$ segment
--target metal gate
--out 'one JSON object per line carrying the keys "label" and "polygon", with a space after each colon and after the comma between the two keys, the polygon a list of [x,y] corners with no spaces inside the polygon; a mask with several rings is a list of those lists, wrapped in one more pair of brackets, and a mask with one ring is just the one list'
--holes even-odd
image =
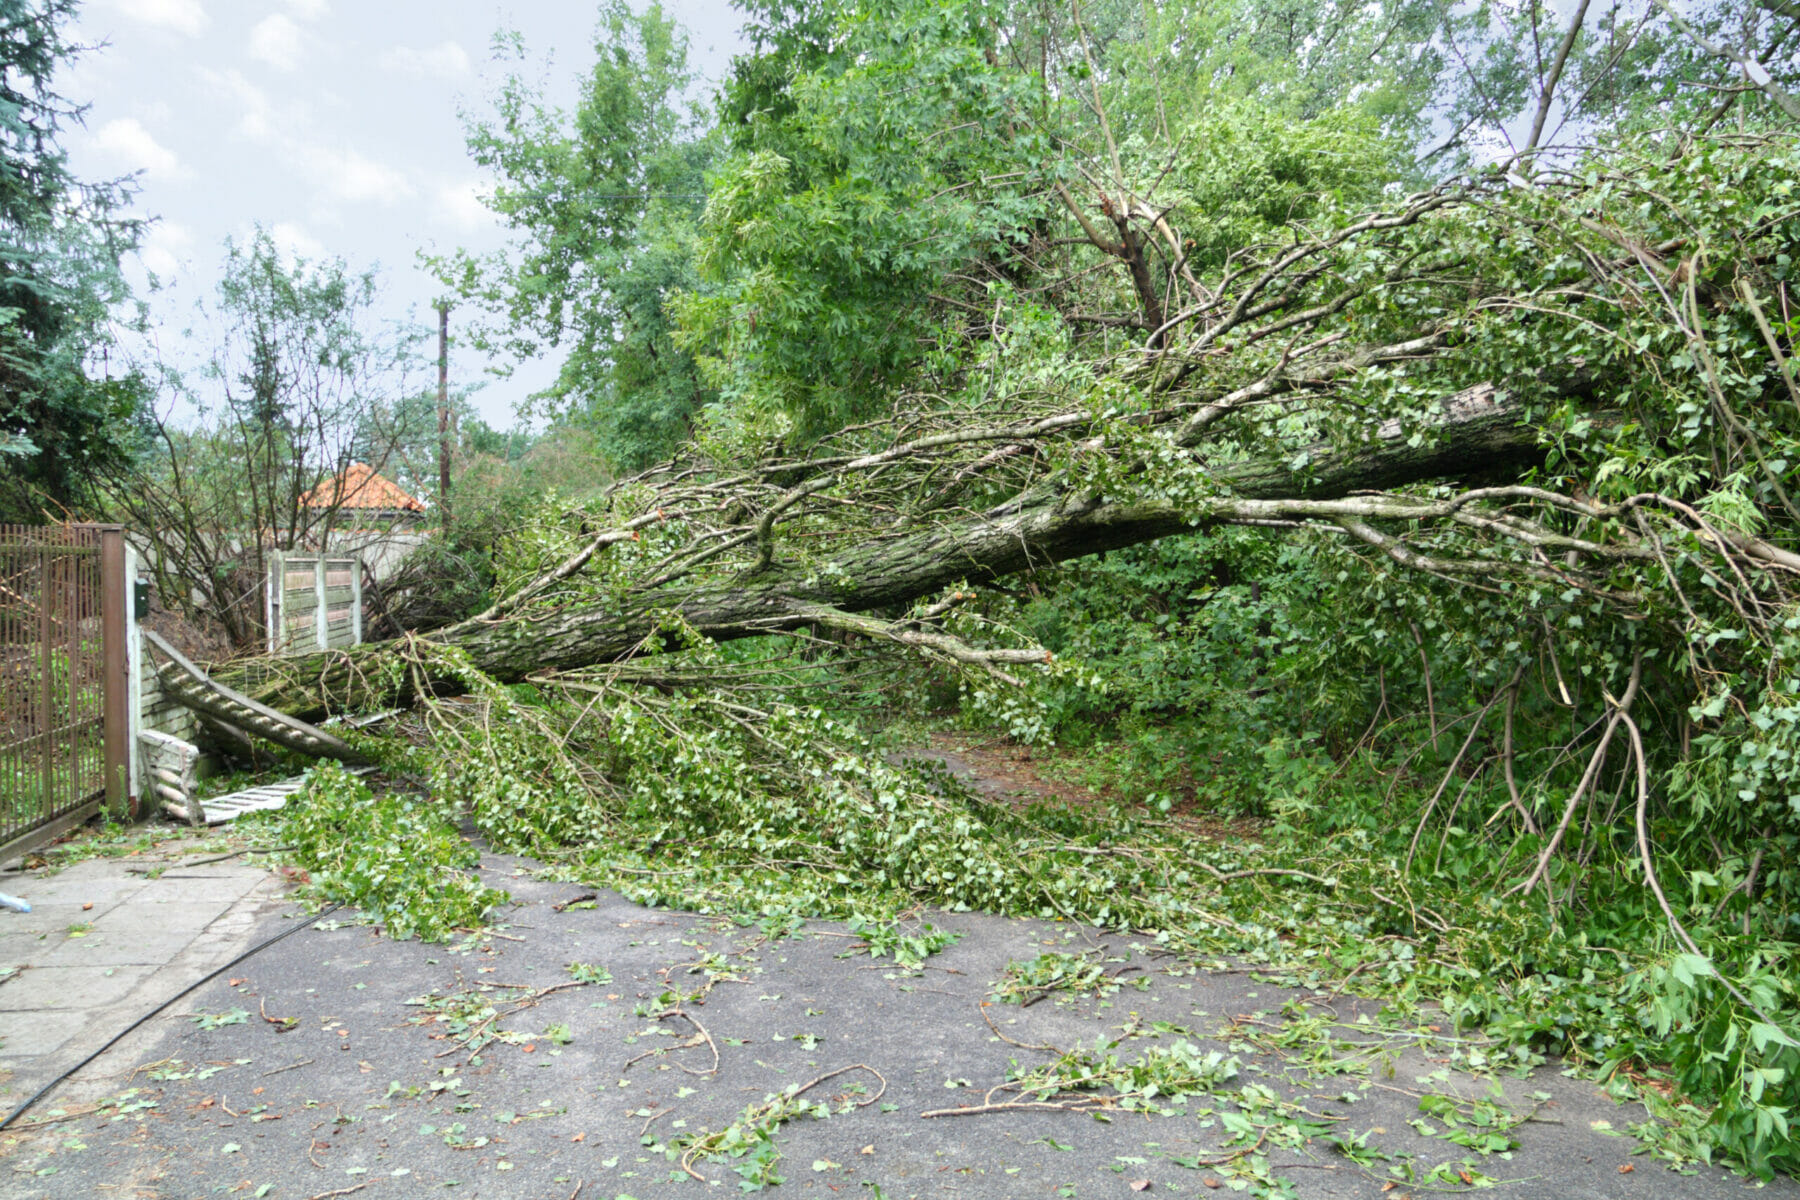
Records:
{"label": "metal gate", "polygon": [[0,862],[39,846],[94,814],[109,799],[122,809],[129,781],[127,626],[124,539],[119,526],[72,525],[59,527],[0,526]]}

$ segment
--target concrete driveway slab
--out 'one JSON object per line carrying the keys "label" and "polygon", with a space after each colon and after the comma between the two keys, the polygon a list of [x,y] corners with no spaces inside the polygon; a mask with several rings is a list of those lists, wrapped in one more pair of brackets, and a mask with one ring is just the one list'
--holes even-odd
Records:
{"label": "concrete driveway slab", "polygon": [[93,1051],[134,1020],[235,954],[280,889],[264,867],[241,859],[205,864],[198,879],[181,879],[181,865],[198,857],[191,842],[177,837],[150,853],[82,861],[54,873],[10,873],[1,887],[34,902],[31,914],[0,914],[0,966],[19,968],[0,988],[0,1103],[9,1112],[43,1084]]}
{"label": "concrete driveway slab", "polygon": [[0,1003],[7,1015],[19,1012],[66,1009],[72,997],[79,996],[97,1006],[110,1005],[125,998],[156,969],[149,965],[132,966],[82,966],[74,967],[36,966],[23,971],[18,978],[9,984]]}

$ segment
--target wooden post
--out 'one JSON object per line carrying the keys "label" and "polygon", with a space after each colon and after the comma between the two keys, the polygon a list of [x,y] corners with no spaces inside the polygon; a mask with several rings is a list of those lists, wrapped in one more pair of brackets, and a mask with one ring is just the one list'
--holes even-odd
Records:
{"label": "wooden post", "polygon": [[130,685],[129,650],[132,594],[127,574],[127,557],[122,527],[114,527],[101,530],[104,751],[107,804],[113,813],[134,819],[139,815],[132,803],[130,786],[131,720],[129,707]]}
{"label": "wooden post", "polygon": [[447,528],[452,519],[451,498],[450,436],[450,415],[448,401],[448,326],[449,302],[443,301],[438,304],[439,319],[438,402],[439,462],[439,501],[442,507],[443,524]]}

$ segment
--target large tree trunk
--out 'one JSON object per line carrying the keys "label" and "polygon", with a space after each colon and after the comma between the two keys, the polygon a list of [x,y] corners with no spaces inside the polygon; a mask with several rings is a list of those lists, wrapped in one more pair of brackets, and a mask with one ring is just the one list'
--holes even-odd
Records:
{"label": "large tree trunk", "polygon": [[[1367,445],[1348,452],[1320,449],[1301,472],[1277,463],[1240,463],[1217,474],[1229,494],[1179,507],[1174,503],[1039,491],[977,517],[871,540],[834,557],[829,570],[768,570],[729,582],[645,592],[616,609],[578,608],[458,627],[445,636],[482,672],[505,683],[539,672],[579,668],[642,654],[661,614],[673,613],[717,641],[795,629],[814,620],[820,604],[855,613],[904,604],[960,581],[986,582],[1027,569],[1224,523],[1367,515],[1383,506],[1355,495],[1444,478],[1504,477],[1542,459],[1536,435],[1486,387],[1461,394],[1450,403],[1433,439],[1415,446],[1392,427]],[[400,643],[387,641],[331,653],[241,662],[218,672],[216,678],[275,709],[309,720],[347,708],[379,708],[410,702],[420,679],[396,668]],[[466,690],[457,680],[435,674],[425,681],[440,696]]]}

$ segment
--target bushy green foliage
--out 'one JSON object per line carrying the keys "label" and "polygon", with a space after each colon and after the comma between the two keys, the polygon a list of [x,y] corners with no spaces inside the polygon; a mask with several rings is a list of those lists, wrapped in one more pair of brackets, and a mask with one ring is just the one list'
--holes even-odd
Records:
{"label": "bushy green foliage", "polygon": [[[1043,135],[1014,119],[1024,102],[1025,81],[993,66],[1004,9],[990,3],[884,1],[789,16],[819,34],[818,53],[770,50],[794,68],[781,106],[750,111],[732,137],[738,149],[716,172],[697,249],[704,287],[682,295],[673,304],[685,344],[694,348],[725,402],[715,418],[725,427],[746,426],[765,437],[807,441],[868,414],[910,379],[933,338],[941,307],[931,293],[952,265],[1028,239],[1045,206],[1017,178],[1037,175],[1047,149]],[[989,187],[985,176],[1005,171],[1013,182]]]}
{"label": "bushy green foliage", "polygon": [[484,886],[468,873],[480,856],[441,809],[430,801],[388,791],[377,796],[363,782],[331,763],[309,771],[307,784],[286,806],[281,835],[290,845],[289,861],[312,875],[308,890],[322,899],[359,907],[396,937],[441,941],[458,929],[480,926],[490,910],[508,900],[506,893]]}
{"label": "bushy green foliage", "polygon": [[[1079,566],[1034,609],[1046,637],[1079,630],[1081,654],[1106,685],[1045,697],[1059,739],[1084,747],[1065,769],[1143,802],[1174,799],[1187,811],[1271,815],[1264,865],[1304,868],[1335,879],[1338,896],[1382,897],[1368,918],[1321,912],[1322,928],[1296,938],[1296,958],[1317,955],[1319,978],[1362,962],[1385,987],[1441,1003],[1453,1019],[1522,1054],[1559,1053],[1622,1085],[1626,1069],[1665,1068],[1678,1100],[1645,1099],[1683,1133],[1651,1133],[1670,1154],[1728,1158],[1762,1175],[1800,1164],[1786,1116],[1800,1100],[1794,1072],[1800,1016],[1794,895],[1781,873],[1788,835],[1770,829],[1778,810],[1747,808],[1758,797],[1736,763],[1785,762],[1742,735],[1670,765],[1649,826],[1665,888],[1702,953],[1681,944],[1646,890],[1627,803],[1591,809],[1578,854],[1551,860],[1549,895],[1507,896],[1541,850],[1587,760],[1570,761],[1562,745],[1623,682],[1620,640],[1643,630],[1582,619],[1585,607],[1569,598],[1537,606],[1538,620],[1558,629],[1553,650],[1510,615],[1512,601],[1358,562],[1341,542],[1310,543],[1273,557],[1262,534],[1121,555]],[[1507,682],[1523,651],[1533,662],[1510,723],[1526,804],[1547,833],[1495,837],[1494,824],[1510,814],[1499,709],[1475,715]],[[1204,606],[1164,621],[1157,597],[1207,597]],[[1232,916],[1267,925],[1273,912],[1257,907]],[[1370,958],[1384,938],[1405,952]],[[1425,663],[1433,679],[1431,720],[1425,696]],[[1458,759],[1473,717],[1475,747]],[[1134,606],[1151,619],[1121,619]],[[1783,736],[1782,722],[1756,737]],[[1315,602],[1328,583],[1334,602]]]}

